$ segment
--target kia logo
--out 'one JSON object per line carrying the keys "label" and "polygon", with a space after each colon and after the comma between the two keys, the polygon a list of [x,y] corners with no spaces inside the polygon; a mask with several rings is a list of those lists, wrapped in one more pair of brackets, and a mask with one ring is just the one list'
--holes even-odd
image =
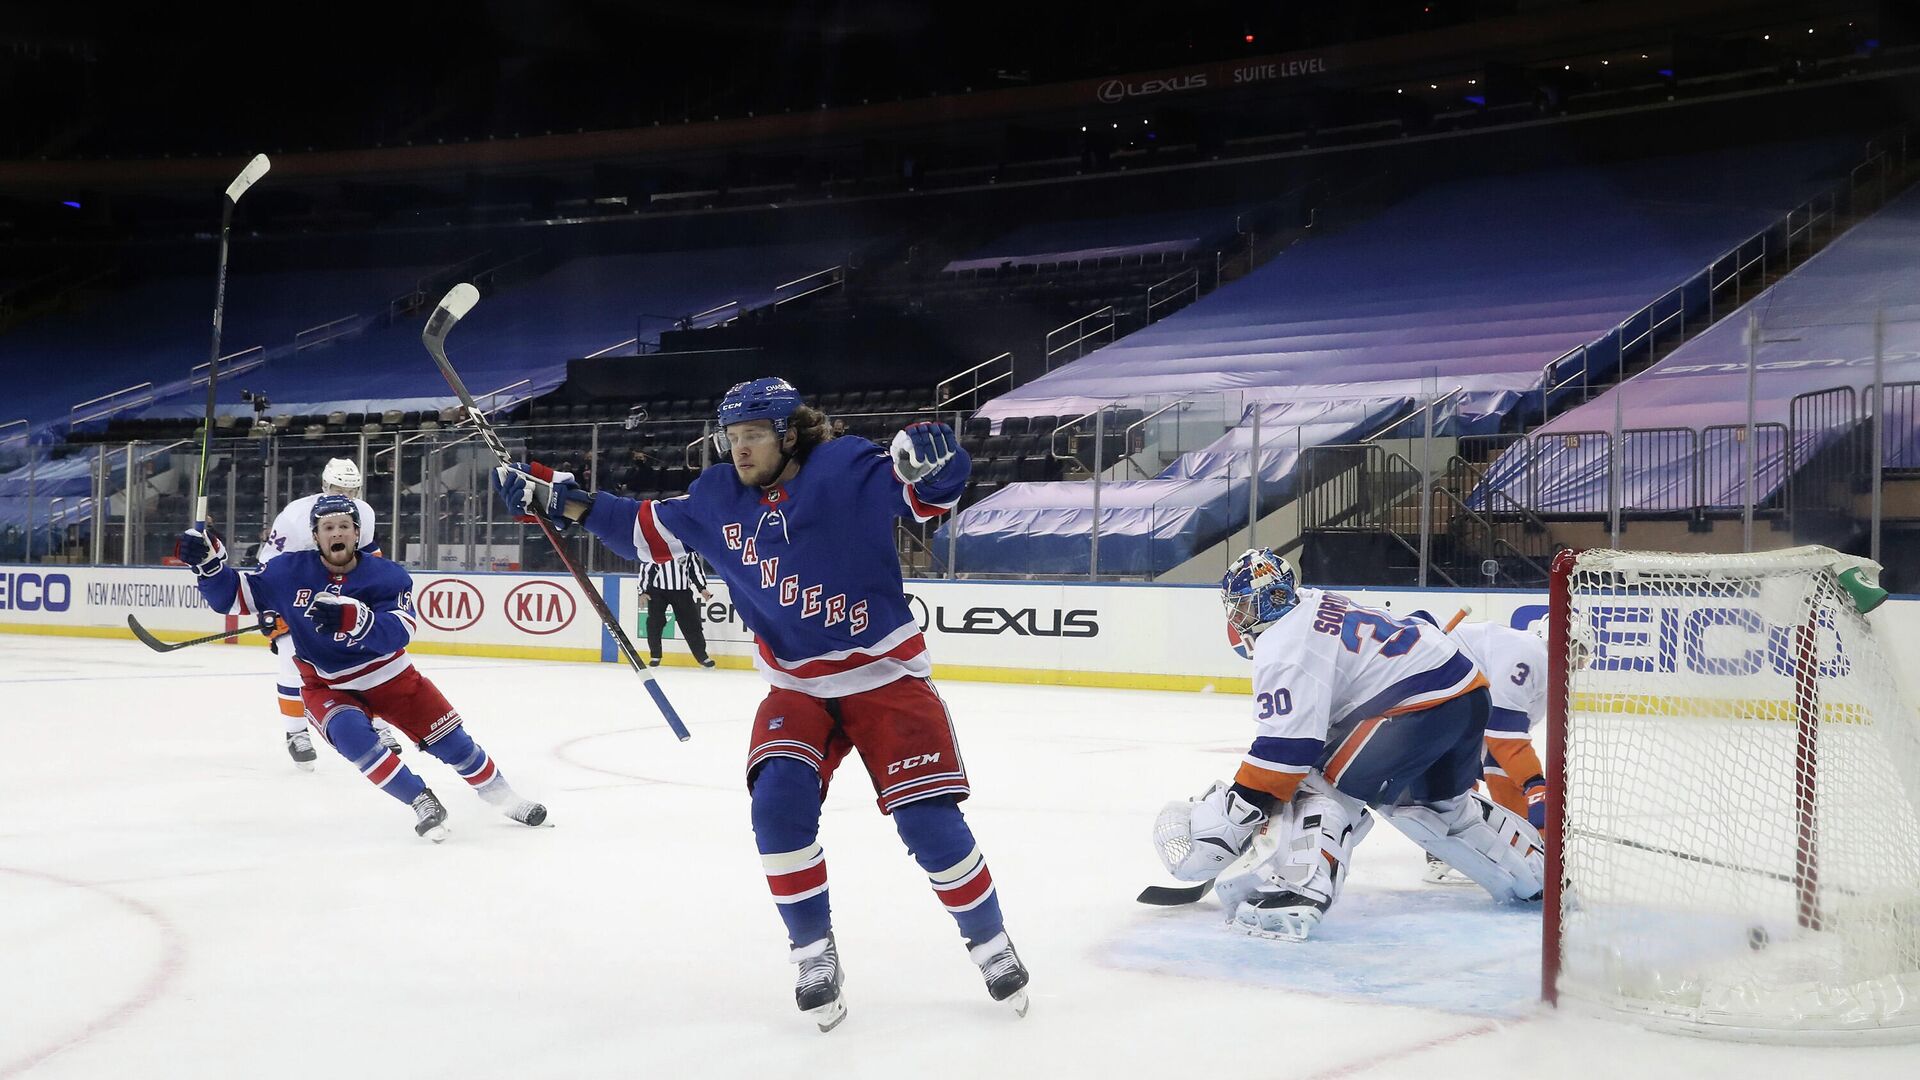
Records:
{"label": "kia logo", "polygon": [[509,593],[505,600],[505,615],[512,625],[528,634],[543,635],[555,633],[570,625],[575,615],[576,603],[571,593],[555,583],[546,581],[531,581],[518,586]]}
{"label": "kia logo", "polygon": [[1105,103],[1117,103],[1123,101],[1126,96],[1126,87],[1123,81],[1116,79],[1111,79],[1102,83],[1097,90],[1097,99]]}
{"label": "kia logo", "polygon": [[432,581],[415,595],[416,613],[420,619],[435,629],[447,632],[456,632],[472,627],[480,618],[484,611],[484,600],[478,589],[469,582],[449,578]]}

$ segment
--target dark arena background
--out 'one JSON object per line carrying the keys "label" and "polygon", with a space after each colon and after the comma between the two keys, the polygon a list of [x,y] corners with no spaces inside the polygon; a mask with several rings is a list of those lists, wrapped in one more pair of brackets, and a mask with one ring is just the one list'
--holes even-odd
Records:
{"label": "dark arena background", "polygon": [[[1272,1077],[1641,1076],[1914,1075],[1920,994],[1920,872],[1848,877],[1920,852],[1920,722],[1846,680],[1901,681],[1896,645],[1920,625],[1920,13],[1891,0],[1411,0],[1376,3],[488,1],[359,6],[0,4],[0,940],[0,1076],[985,1076],[1013,1069],[1104,1080],[1203,1069]],[[540,529],[495,493],[500,456],[572,474],[582,492],[638,501],[637,539],[709,469],[737,488],[718,409],[739,382],[787,379],[838,440],[943,423],[972,465],[950,511],[895,513],[890,545],[974,789],[964,806],[1032,980],[1025,1017],[992,1000],[849,757],[824,803],[850,1020],[827,1036],[793,1010],[783,926],[771,913],[741,766],[774,656],[706,549],[708,586],[649,620],[657,579],[586,528]],[[1672,883],[1628,912],[1584,868],[1556,870],[1542,909],[1430,883],[1416,843],[1376,827],[1338,904],[1306,942],[1238,933],[1222,904],[1136,905],[1141,886],[1174,884],[1154,848],[1158,809],[1242,768],[1250,724],[1278,708],[1225,637],[1220,579],[1245,549],[1266,549],[1396,627],[1415,609],[1549,635],[1558,696],[1533,734],[1554,793],[1600,792],[1611,874]],[[505,822],[413,744],[398,755],[447,795],[452,841],[419,841],[323,724],[254,618],[208,601],[181,534],[202,522],[239,570],[276,558],[276,517],[350,462],[378,553],[410,574],[408,650],[554,830]],[[1878,643],[1849,639],[1845,612],[1782,617],[1773,585],[1727,586],[1719,569],[1803,545],[1879,572]],[[1594,548],[1686,554],[1717,600],[1667,599],[1663,571],[1609,570],[1609,606],[1552,611],[1557,561]],[[1557,744],[1608,696],[1632,701],[1630,727],[1680,726],[1611,759]],[[1823,965],[1831,954],[1851,972],[1839,992],[1770,971],[1728,999],[1700,989],[1731,964]],[[1576,995],[1579,976],[1630,969],[1653,949],[1661,1006],[1628,978]],[[1554,868],[1592,835],[1570,804],[1542,840]],[[1781,836],[1685,832],[1676,822],[1770,820]],[[1869,738],[1887,772],[1812,765]],[[1596,931],[1600,916],[1668,928],[1664,946]],[[1781,898],[1684,876],[1731,865]],[[1705,700],[1750,706],[1745,725],[1695,715]],[[282,747],[311,718],[319,768]]]}

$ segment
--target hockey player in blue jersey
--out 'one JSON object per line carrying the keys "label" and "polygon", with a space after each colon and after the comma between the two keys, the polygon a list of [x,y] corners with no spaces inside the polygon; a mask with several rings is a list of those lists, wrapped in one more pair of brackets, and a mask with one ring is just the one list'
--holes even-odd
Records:
{"label": "hockey player in blue jersey", "polygon": [[796,1002],[826,1032],[845,1017],[841,972],[830,917],[824,856],[817,839],[822,797],[838,763],[857,748],[879,801],[959,928],[992,996],[1025,1015],[1028,974],[1005,931],[994,883],[959,805],[970,789],[946,707],[932,687],[925,640],[905,598],[894,536],[896,517],[931,520],[955,506],[964,488],[971,463],[945,423],[914,423],[896,435],[890,453],[864,438],[830,436],[826,419],[782,379],[759,379],[732,387],[717,410],[732,467],[704,470],[684,497],[640,501],[584,491],[568,476],[534,465],[498,470],[496,481],[510,507],[564,527],[578,521],[620,556],[662,562],[696,550],[730,586],[732,602],[757,640],[756,666],[771,687],[756,716],[746,769],[757,846],[797,964]]}
{"label": "hockey player in blue jersey", "polygon": [[217,535],[196,528],[181,535],[178,555],[198,577],[198,589],[213,610],[249,617],[283,617],[296,644],[304,708],[323,737],[377,787],[414,809],[417,834],[438,843],[446,838],[446,810],[421,779],[378,739],[369,717],[377,714],[452,768],[486,801],[514,820],[533,827],[546,822],[546,808],[515,793],[484,750],[467,734],[461,717],[436,687],[415,668],[405,650],[415,630],[411,576],[394,562],[358,550],[359,518],[354,499],[329,493],[314,501],[309,524],[318,549],[287,552],[260,569],[240,572],[227,565],[225,547]]}

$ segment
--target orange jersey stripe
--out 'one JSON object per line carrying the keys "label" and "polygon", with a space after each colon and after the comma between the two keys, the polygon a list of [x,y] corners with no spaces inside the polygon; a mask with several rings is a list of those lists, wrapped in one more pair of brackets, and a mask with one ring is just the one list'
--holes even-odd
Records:
{"label": "orange jersey stripe", "polygon": [[1273,795],[1283,801],[1291,800],[1303,778],[1302,774],[1288,773],[1264,769],[1244,761],[1239,765],[1234,782]]}
{"label": "orange jersey stripe", "polygon": [[1444,697],[1422,702],[1402,704],[1387,711],[1383,716],[1393,716],[1432,708],[1477,690],[1487,688],[1489,684],[1484,673],[1479,673],[1464,687]]}
{"label": "orange jersey stripe", "polygon": [[1381,724],[1385,721],[1385,717],[1375,717],[1362,722],[1350,733],[1323,771],[1327,779],[1331,782],[1337,783],[1341,773]]}

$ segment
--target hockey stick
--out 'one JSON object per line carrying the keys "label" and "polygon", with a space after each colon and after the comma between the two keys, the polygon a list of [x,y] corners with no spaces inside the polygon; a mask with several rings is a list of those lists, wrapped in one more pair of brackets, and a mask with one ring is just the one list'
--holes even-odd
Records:
{"label": "hockey stick", "polygon": [[164,653],[221,640],[235,638],[245,634],[265,630],[260,624],[221,632],[180,642],[164,642],[138,623],[134,616],[128,615],[127,620],[128,626],[138,640],[155,651]]}
{"label": "hockey stick", "polygon": [[1449,633],[1472,612],[1470,607],[1462,607],[1455,614],[1442,628],[1442,633]]}
{"label": "hockey stick", "polygon": [[1141,903],[1156,906],[1178,906],[1197,902],[1210,892],[1215,882],[1209,880],[1198,885],[1185,887],[1151,886],[1145,887],[1136,900]]}
{"label": "hockey stick", "polygon": [[[479,407],[445,354],[444,341],[453,326],[477,304],[480,294],[472,284],[462,283],[453,287],[441,300],[423,329],[422,340],[441,372],[462,403],[467,418],[502,466],[511,466],[513,458]],[[560,560],[614,638],[624,658],[643,681],[654,702],[679,740],[687,741],[691,735],[597,589],[566,552],[556,532],[545,518],[533,515]]]}
{"label": "hockey stick", "polygon": [[222,207],[215,307],[213,313],[212,339],[208,369],[208,385],[199,468],[195,491],[195,528],[206,528],[208,513],[207,479],[210,447],[215,422],[217,370],[220,357],[231,219],[238,201],[250,187],[268,172],[271,163],[265,154],[258,154],[246,165],[226,189]]}

